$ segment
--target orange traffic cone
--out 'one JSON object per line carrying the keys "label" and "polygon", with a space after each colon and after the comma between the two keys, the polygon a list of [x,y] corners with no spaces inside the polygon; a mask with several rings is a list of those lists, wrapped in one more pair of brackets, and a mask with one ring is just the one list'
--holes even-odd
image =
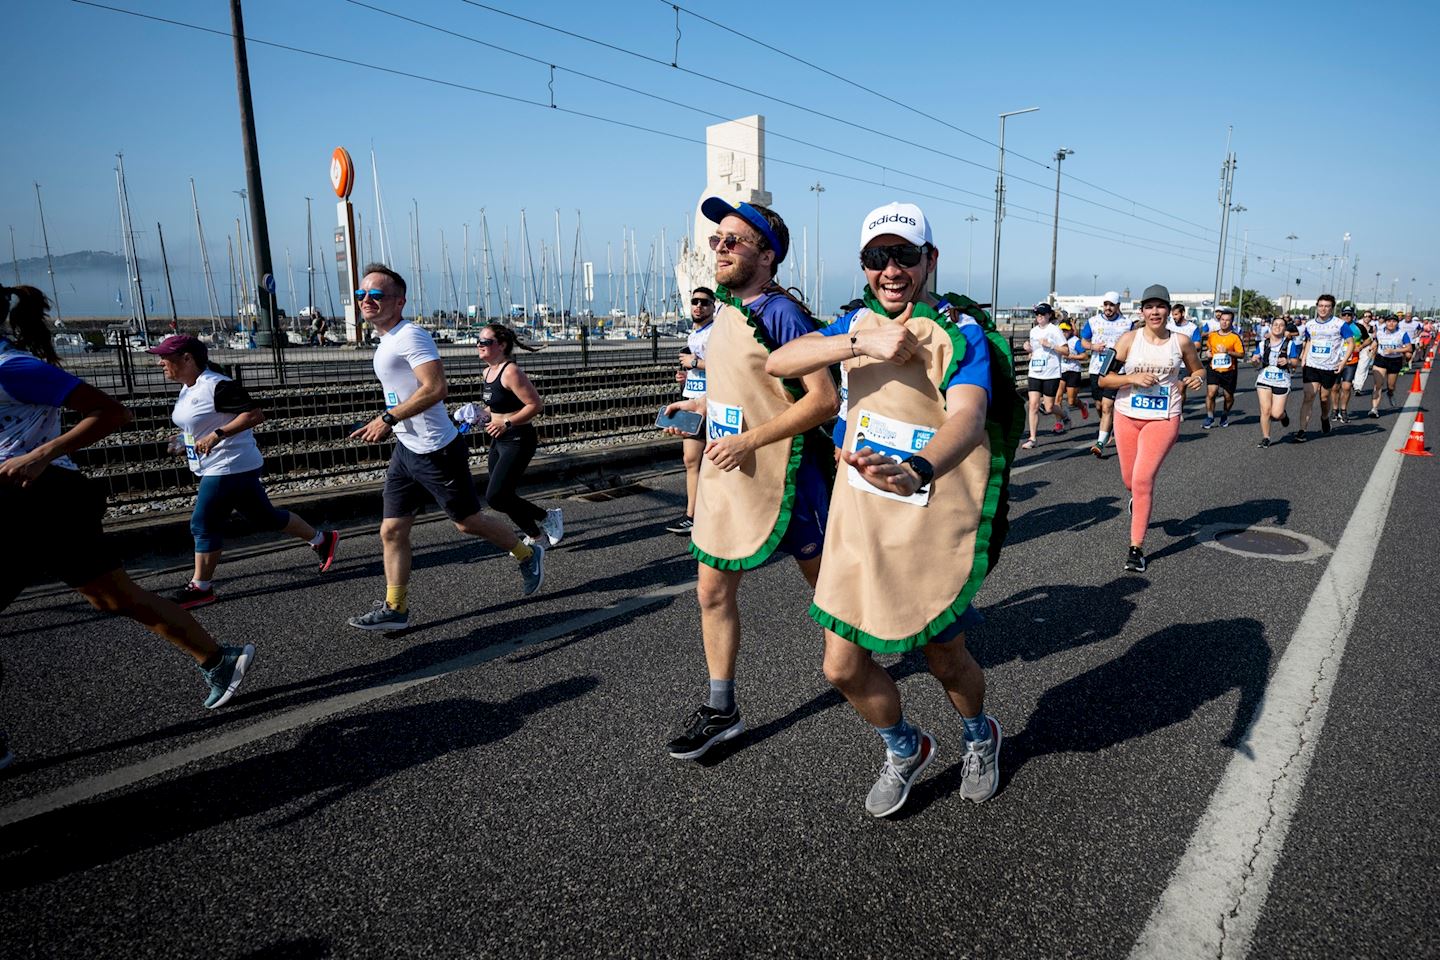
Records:
{"label": "orange traffic cone", "polygon": [[1430,457],[1434,455],[1426,450],[1424,440],[1424,427],[1423,412],[1417,412],[1413,425],[1405,446],[1397,451],[1406,455]]}
{"label": "orange traffic cone", "polygon": [[1410,388],[1410,392],[1414,393],[1418,393],[1423,390],[1423,386],[1421,382],[1421,370],[1415,370]]}

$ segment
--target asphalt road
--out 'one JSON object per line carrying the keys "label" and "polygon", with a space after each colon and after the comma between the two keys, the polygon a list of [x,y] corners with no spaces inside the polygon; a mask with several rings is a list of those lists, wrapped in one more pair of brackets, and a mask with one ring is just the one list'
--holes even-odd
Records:
{"label": "asphalt road", "polygon": [[[912,717],[938,736],[941,752],[900,817],[881,822],[864,815],[862,800],[882,761],[880,742],[823,680],[805,583],[789,561],[772,562],[746,578],[739,696],[752,732],[701,764],[671,761],[662,746],[704,691],[693,561],[663,526],[683,505],[683,477],[672,473],[608,503],[566,499],[567,540],[552,553],[542,594],[522,601],[512,561],[436,522],[417,525],[411,630],[391,637],[357,632],[343,623],[384,593],[375,527],[348,529],[335,570],[317,579],[302,548],[276,545],[221,565],[220,602],[197,613],[223,641],[257,643],[258,661],[233,704],[208,714],[195,668],[132,623],[100,618],[60,589],[33,590],[4,613],[4,724],[20,758],[0,783],[0,945],[3,956],[243,957],[474,956],[1127,957],[1147,926],[1231,762],[1264,752],[1249,730],[1379,459],[1393,457],[1395,414],[1338,427],[1330,436],[1258,451],[1254,394],[1244,389],[1231,427],[1206,432],[1192,415],[1161,475],[1144,576],[1122,573],[1128,523],[1117,464],[1078,451],[1093,429],[1048,436],[1016,463],[1011,541],[977,601],[988,621],[969,640],[988,677],[988,708],[1006,726],[1001,793],[980,807],[959,798],[960,724],[918,657],[887,657]],[[1404,458],[1318,742],[1251,937],[1225,957],[1439,956],[1440,792],[1433,747],[1440,683],[1434,591],[1440,459]],[[1228,552],[1208,540],[1217,531],[1255,526],[1302,534],[1300,561]],[[152,589],[179,587],[188,561],[160,556],[136,564]]]}

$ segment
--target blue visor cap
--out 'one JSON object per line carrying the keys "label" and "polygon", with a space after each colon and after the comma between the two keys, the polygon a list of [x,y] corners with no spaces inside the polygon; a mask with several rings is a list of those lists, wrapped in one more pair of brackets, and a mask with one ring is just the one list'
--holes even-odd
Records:
{"label": "blue visor cap", "polygon": [[718,224],[727,216],[732,215],[738,216],[754,227],[767,241],[770,247],[775,253],[777,267],[785,258],[789,250],[781,243],[764,216],[750,204],[744,202],[734,207],[720,197],[710,197],[701,204],[701,212],[708,219]]}

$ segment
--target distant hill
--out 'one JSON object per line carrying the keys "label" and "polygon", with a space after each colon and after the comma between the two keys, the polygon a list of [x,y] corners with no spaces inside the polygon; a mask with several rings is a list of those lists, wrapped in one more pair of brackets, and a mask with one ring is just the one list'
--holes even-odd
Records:
{"label": "distant hill", "polygon": [[[125,270],[125,260],[122,255],[105,251],[85,250],[53,256],[53,263],[57,275],[63,272],[100,271]],[[44,257],[33,257],[0,264],[0,284],[14,278],[17,265],[21,274],[27,276],[46,275],[47,265]],[[146,266],[146,261],[141,260],[142,269]]]}

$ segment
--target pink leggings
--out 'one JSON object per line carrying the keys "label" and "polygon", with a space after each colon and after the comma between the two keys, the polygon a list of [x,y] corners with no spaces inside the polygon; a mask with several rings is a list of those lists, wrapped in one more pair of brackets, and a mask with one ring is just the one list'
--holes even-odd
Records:
{"label": "pink leggings", "polygon": [[1124,484],[1134,497],[1133,510],[1130,525],[1130,537],[1132,545],[1141,546],[1151,517],[1154,482],[1162,463],[1177,440],[1180,427],[1180,417],[1172,417],[1162,420],[1148,420],[1131,418],[1117,411],[1114,418],[1114,436]]}

